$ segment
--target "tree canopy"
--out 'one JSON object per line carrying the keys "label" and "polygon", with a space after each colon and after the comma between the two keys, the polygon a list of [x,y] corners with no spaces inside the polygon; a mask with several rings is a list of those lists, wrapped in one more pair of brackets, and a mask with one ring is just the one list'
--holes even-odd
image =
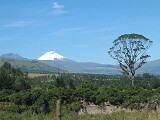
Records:
{"label": "tree canopy", "polygon": [[119,64],[121,69],[122,69],[122,73],[126,75],[132,75],[133,79],[135,75],[135,71],[141,67],[141,66],[147,62],[147,58],[151,56],[146,53],[146,52],[151,45],[153,41],[147,38],[142,35],[133,33],[134,34],[125,34],[120,36],[115,40],[113,41],[113,45],[109,50],[108,52],[113,59],[117,60]]}
{"label": "tree canopy", "polygon": [[26,89],[30,87],[28,83],[26,82],[27,78],[26,74],[25,74],[18,68],[14,69],[16,68],[12,67],[10,63],[4,62],[4,63],[0,68],[0,90],[3,89],[14,89],[18,91],[23,90],[21,89]]}

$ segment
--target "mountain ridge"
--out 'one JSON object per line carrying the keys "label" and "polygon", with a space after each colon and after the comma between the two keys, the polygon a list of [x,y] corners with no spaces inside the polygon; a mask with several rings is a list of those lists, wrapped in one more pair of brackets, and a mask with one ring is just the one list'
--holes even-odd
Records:
{"label": "mountain ridge", "polygon": [[50,74],[56,74],[60,72],[61,73],[66,72],[68,72],[55,67],[52,67],[48,65],[41,63],[36,60],[20,60],[8,58],[2,57],[0,57],[0,66],[1,66],[5,63],[3,62],[7,62],[10,63],[13,67],[18,68],[19,68],[23,71],[25,71],[31,73],[35,73]]}
{"label": "mountain ridge", "polygon": [[6,53],[8,54],[4,54],[0,56],[1,57],[12,59],[21,60],[28,60],[28,59],[21,56],[17,54],[13,53]]}
{"label": "mountain ridge", "polygon": [[[98,74],[106,74],[110,75],[121,74],[121,70],[119,66],[120,65],[103,64],[96,63],[90,62],[78,62],[64,57],[59,59],[43,60],[32,60],[26,58],[20,61],[29,61],[31,62],[36,61],[38,63],[44,64],[48,66],[49,68],[51,67],[56,68],[62,70],[66,71],[65,72],[77,73],[81,73]],[[150,61],[145,64],[139,69],[138,69],[136,73],[139,74],[148,73],[158,75],[160,75],[160,59],[157,60],[151,61]],[[11,56],[10,57],[8,56],[13,54],[4,54],[6,55],[2,55],[0,58],[5,58],[7,55],[7,58],[17,60],[15,59],[24,58],[20,56],[19,58]],[[14,55],[18,56],[20,55],[16,54]],[[54,51],[49,51],[52,52]],[[22,67],[21,65],[20,67]],[[55,55],[55,52],[54,53]],[[18,65],[18,62],[17,63]]]}

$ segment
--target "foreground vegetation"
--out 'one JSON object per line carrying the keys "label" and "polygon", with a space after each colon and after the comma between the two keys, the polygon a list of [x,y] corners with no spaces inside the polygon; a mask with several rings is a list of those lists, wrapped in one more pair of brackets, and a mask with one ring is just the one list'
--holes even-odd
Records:
{"label": "foreground vegetation", "polygon": [[[32,120],[51,119],[55,119],[56,100],[60,98],[62,99],[63,115],[63,119],[70,120],[78,119],[79,120],[90,120],[88,119],[97,120],[109,120],[113,119],[126,120],[154,120],[160,119],[160,114],[157,112],[159,108],[160,102],[160,80],[158,76],[149,75],[147,73],[142,76],[135,77],[135,87],[132,86],[131,81],[128,77],[120,76],[95,75],[85,74],[67,74],[55,75],[39,76],[28,78],[28,73],[23,73],[20,69],[16,69],[12,67],[9,63],[5,63],[0,69],[0,119],[4,120],[9,119],[13,120],[15,119]],[[109,115],[89,115],[85,116],[78,115],[79,110],[84,107],[81,102],[83,100],[88,104],[92,103],[98,105],[103,105],[104,102],[108,102],[112,105],[133,110],[138,110],[134,112],[121,112],[113,113]]]}
{"label": "foreground vegetation", "polygon": [[[79,115],[76,113],[68,113],[63,115],[62,119],[65,120],[159,120],[160,118],[160,114],[159,112],[151,111],[148,111],[144,112],[129,112],[131,113],[124,112],[120,112],[114,113],[107,115],[89,115],[83,116]],[[21,114],[5,113],[0,113],[0,120],[56,120],[56,118],[55,114],[51,113],[47,114],[48,115],[38,114],[23,113]]]}

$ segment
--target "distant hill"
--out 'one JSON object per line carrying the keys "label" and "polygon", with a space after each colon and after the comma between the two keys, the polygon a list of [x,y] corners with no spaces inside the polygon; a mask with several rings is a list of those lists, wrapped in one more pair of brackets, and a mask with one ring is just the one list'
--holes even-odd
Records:
{"label": "distant hill", "polygon": [[[47,65],[56,67],[62,69],[67,70],[71,72],[79,73],[83,73],[98,74],[105,74],[112,75],[121,74],[121,70],[119,66],[120,65],[113,65],[101,64],[89,62],[78,62],[66,59],[62,60],[58,60],[50,61],[44,60],[46,61],[39,61],[46,64],[47,64]],[[139,74],[148,73],[156,75],[160,75],[160,60],[156,60],[154,61],[150,61],[142,66],[141,68],[136,71],[136,74]]]}
{"label": "distant hill", "polygon": [[[58,71],[58,69],[60,69],[59,72],[65,72],[80,73],[99,74],[103,74],[114,75],[121,74],[121,70],[119,66],[117,65],[102,64],[90,62],[77,62],[69,59],[55,52],[51,51],[49,52],[47,52],[39,58],[38,59],[40,60],[33,60],[22,57],[17,54],[11,53],[2,55],[0,58],[0,65],[2,65],[5,61],[10,63],[15,67],[20,68],[24,71],[26,71],[34,73],[57,73]],[[136,71],[136,74],[150,73],[151,74],[160,75],[160,60],[156,60],[154,61],[150,61]]]}
{"label": "distant hill", "polygon": [[55,61],[51,60],[53,61],[49,60],[41,60],[40,62],[44,63],[45,64],[59,68],[65,70],[76,73],[82,73],[97,74],[106,74],[111,75],[116,74],[120,74],[120,70],[118,66],[114,65],[101,64],[89,62],[78,62],[64,58],[63,60],[53,60]]}
{"label": "distant hill", "polygon": [[28,59],[21,56],[17,54],[12,53],[9,53],[1,55],[1,57],[6,58],[18,60],[28,60]]}
{"label": "distant hill", "polygon": [[111,65],[101,64],[89,62],[77,62],[69,59],[53,51],[49,51],[51,52],[47,52],[39,58],[38,57],[39,62],[46,64],[50,66],[59,68],[65,70],[76,73],[82,73],[99,74],[106,74],[111,75],[116,74],[120,74],[119,67],[115,65]]}
{"label": "distant hill", "polygon": [[57,69],[59,68],[52,67],[48,65],[41,63],[37,61],[20,60],[12,59],[1,57],[0,58],[0,66],[2,66],[4,62],[6,62],[10,63],[13,67],[18,68],[19,68],[23,71],[26,71],[30,73],[58,73],[58,71],[61,72],[65,72],[62,70]]}
{"label": "distant hill", "polygon": [[[48,65],[51,66],[66,70],[71,72],[80,73],[100,74],[106,74],[110,75],[121,74],[121,70],[119,66],[120,65],[117,65],[101,64],[90,62],[77,62],[64,57],[61,55],[60,55],[57,53],[50,51],[52,52],[47,52],[43,55],[45,55],[45,59],[39,59],[39,61]],[[136,72],[136,74],[150,73],[151,74],[160,75],[160,60],[156,60],[154,61],[150,61],[143,66],[139,69]],[[57,58],[56,54],[57,55],[58,54],[58,56],[62,56],[61,58]],[[48,53],[50,54],[45,54]],[[52,58],[54,59],[49,59]],[[56,60],[55,58],[56,56]]]}
{"label": "distant hill", "polygon": [[160,59],[157,60],[151,61],[150,61],[142,66],[141,68],[137,70],[137,72],[138,74],[147,73],[158,75],[160,75]]}

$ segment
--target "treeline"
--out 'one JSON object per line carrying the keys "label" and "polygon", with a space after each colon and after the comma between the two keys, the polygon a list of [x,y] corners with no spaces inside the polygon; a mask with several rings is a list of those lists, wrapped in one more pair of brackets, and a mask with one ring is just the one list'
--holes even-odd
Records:
{"label": "treeline", "polygon": [[127,108],[140,110],[145,108],[149,109],[156,110],[160,103],[160,80],[158,76],[154,76],[147,73],[143,74],[143,76],[139,76],[135,77],[135,87],[132,86],[131,81],[128,77],[122,76],[95,75],[87,74],[64,74],[43,76],[39,77],[29,78],[27,73],[23,73],[20,69],[16,69],[12,67],[9,63],[5,63],[0,69],[0,105],[1,111],[13,112],[18,113],[26,112],[37,113],[45,113],[54,112],[56,108],[56,100],[61,97],[63,109],[71,111],[77,112],[83,107],[81,101],[85,101],[87,103],[93,103],[97,105],[103,105],[105,101],[113,105],[122,107]]}

